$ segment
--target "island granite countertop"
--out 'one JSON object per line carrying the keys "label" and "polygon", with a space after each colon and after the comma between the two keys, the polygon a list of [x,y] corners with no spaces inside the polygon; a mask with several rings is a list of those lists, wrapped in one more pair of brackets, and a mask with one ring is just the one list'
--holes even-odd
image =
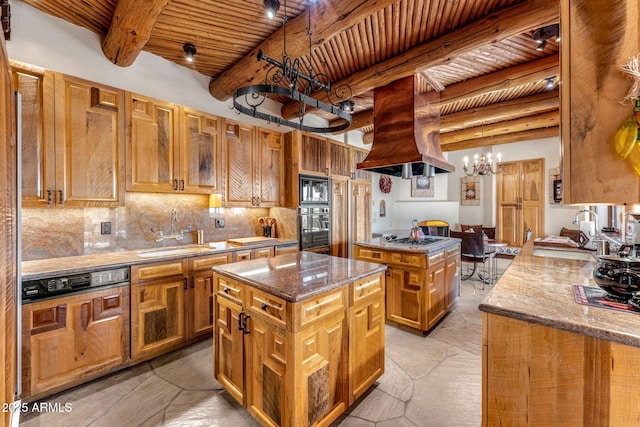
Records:
{"label": "island granite countertop", "polygon": [[479,306],[480,310],[486,312],[602,339],[640,347],[640,312],[626,312],[579,304],[575,301],[573,285],[596,287],[592,273],[598,261],[595,257],[590,261],[580,261],[576,260],[534,256],[534,244],[530,241],[525,244],[519,255],[514,258],[511,264]]}
{"label": "island granite countertop", "polygon": [[414,253],[422,253],[427,254],[438,252],[452,245],[459,244],[462,240],[455,238],[442,237],[434,236],[427,236],[432,239],[437,239],[437,242],[429,244],[425,244],[399,243],[387,240],[383,237],[378,237],[354,242],[354,245],[375,249],[394,251],[398,251]]}
{"label": "island granite countertop", "polygon": [[381,264],[366,262],[303,251],[295,253],[284,254],[274,258],[264,258],[217,266],[212,267],[214,272],[230,277],[291,302],[297,302],[332,290],[373,274],[385,271],[387,267]]}

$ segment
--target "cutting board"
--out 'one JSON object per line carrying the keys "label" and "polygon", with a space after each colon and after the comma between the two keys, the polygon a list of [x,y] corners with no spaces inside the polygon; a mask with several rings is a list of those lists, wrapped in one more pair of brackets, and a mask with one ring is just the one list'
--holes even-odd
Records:
{"label": "cutting board", "polygon": [[249,246],[259,244],[272,243],[276,243],[278,239],[277,238],[258,236],[253,237],[228,239],[227,239],[226,243],[230,245],[241,246]]}

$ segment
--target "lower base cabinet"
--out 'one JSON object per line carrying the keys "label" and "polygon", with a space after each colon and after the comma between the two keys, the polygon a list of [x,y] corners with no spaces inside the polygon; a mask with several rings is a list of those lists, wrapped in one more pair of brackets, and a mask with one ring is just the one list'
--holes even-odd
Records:
{"label": "lower base cabinet", "polygon": [[220,274],[214,274],[216,323],[214,331],[214,361],[215,378],[264,426],[305,426],[328,425],[371,386],[384,371],[384,277],[381,273],[356,281],[350,285],[295,303],[287,301]]}
{"label": "lower base cabinet", "polygon": [[22,378],[23,397],[38,398],[90,380],[105,374],[125,364],[129,358],[129,286],[123,286],[26,304],[22,306],[23,333],[22,360],[23,365]]}
{"label": "lower base cabinet", "polygon": [[386,321],[420,331],[428,331],[436,325],[456,303],[459,297],[460,269],[460,244],[454,244],[432,254],[428,254],[372,249],[359,246],[355,246],[355,259],[387,264],[386,305]]}

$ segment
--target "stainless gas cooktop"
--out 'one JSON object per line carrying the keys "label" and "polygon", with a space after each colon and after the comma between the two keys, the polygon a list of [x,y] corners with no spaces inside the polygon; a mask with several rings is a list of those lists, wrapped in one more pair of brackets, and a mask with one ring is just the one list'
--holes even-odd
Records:
{"label": "stainless gas cooktop", "polygon": [[408,237],[406,238],[399,238],[391,240],[390,242],[394,243],[405,244],[424,245],[428,245],[440,241],[441,239],[433,237],[426,237],[418,241],[411,241]]}

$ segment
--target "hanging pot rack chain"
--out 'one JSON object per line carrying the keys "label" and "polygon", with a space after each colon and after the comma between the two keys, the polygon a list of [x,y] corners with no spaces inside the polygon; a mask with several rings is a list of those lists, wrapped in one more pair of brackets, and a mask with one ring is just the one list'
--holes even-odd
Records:
{"label": "hanging pot rack chain", "polygon": [[[282,62],[268,56],[260,49],[257,55],[257,61],[265,60],[271,66],[266,75],[264,84],[251,85],[235,89],[233,97],[233,106],[238,112],[271,122],[284,125],[305,131],[324,133],[338,132],[347,129],[352,121],[351,113],[354,106],[352,99],[353,93],[351,87],[346,84],[341,84],[334,88],[325,73],[314,74],[311,63],[312,55],[311,8],[309,4],[307,32],[309,47],[309,65],[305,66],[300,58],[291,59],[286,51],[286,35],[287,9],[285,0],[284,5],[283,28],[283,45]],[[282,96],[301,103],[298,115],[298,122],[287,119],[257,110],[262,106],[268,95]],[[327,112],[347,121],[339,125],[326,127],[308,126],[303,123],[305,111],[307,106]],[[330,103],[325,103],[310,96],[313,92],[324,91]],[[243,97],[244,104],[238,100]],[[306,72],[300,71],[306,67]]]}

